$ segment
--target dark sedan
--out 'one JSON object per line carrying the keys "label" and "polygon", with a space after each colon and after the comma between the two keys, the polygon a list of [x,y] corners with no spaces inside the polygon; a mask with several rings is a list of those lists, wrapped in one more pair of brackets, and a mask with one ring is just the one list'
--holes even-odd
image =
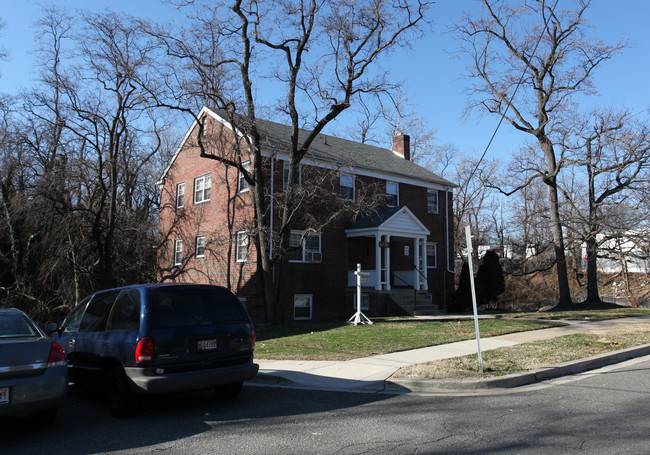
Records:
{"label": "dark sedan", "polygon": [[0,312],[0,417],[24,415],[35,415],[43,422],[51,421],[55,416],[58,408],[65,398],[68,385],[66,359],[63,349],[42,331],[32,319],[22,311],[11,308],[2,308]]}

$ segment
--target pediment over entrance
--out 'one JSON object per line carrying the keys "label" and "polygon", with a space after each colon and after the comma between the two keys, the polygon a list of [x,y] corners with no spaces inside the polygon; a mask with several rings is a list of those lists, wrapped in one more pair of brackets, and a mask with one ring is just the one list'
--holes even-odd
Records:
{"label": "pediment over entrance", "polygon": [[418,218],[406,206],[378,209],[369,216],[361,218],[348,226],[345,230],[347,237],[354,237],[374,235],[378,233],[403,237],[426,237],[431,233]]}

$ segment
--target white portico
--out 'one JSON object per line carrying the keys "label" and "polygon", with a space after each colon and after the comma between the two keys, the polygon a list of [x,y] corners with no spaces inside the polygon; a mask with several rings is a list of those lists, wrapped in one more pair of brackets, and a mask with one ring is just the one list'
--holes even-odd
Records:
{"label": "white portico", "polygon": [[[374,270],[363,270],[368,272],[368,279],[361,286],[372,287],[377,290],[391,290],[391,281],[394,286],[407,287],[424,291],[428,290],[426,242],[430,232],[424,225],[406,206],[399,207],[379,209],[370,216],[358,220],[350,225],[345,231],[347,238],[374,238]],[[348,284],[357,282],[353,271],[348,271]],[[391,260],[399,255],[401,266],[391,266]],[[392,246],[400,244],[400,251],[391,251]],[[407,268],[405,260],[411,262],[408,258],[412,258],[412,263]]]}

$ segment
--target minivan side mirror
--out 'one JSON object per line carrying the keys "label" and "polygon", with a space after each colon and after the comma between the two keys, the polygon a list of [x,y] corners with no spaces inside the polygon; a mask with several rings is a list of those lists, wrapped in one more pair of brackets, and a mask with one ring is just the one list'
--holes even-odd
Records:
{"label": "minivan side mirror", "polygon": [[48,322],[45,327],[45,332],[49,334],[54,333],[52,332],[58,331],[58,324],[55,322]]}

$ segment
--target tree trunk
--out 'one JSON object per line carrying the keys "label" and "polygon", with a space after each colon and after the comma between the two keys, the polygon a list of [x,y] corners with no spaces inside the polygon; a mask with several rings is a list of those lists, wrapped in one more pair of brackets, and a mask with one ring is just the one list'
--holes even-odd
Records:
{"label": "tree trunk", "polygon": [[541,148],[546,158],[548,170],[547,175],[543,180],[548,188],[550,220],[556,261],[556,266],[558,278],[559,301],[557,306],[561,308],[568,308],[572,303],[569,284],[561,217],[557,185],[557,174],[559,170],[556,161],[554,148],[552,143],[542,128],[536,135]]}
{"label": "tree trunk", "polygon": [[586,240],[587,256],[587,294],[586,303],[598,303],[602,301],[599,295],[599,291],[597,279],[597,242],[595,237],[591,236]]}
{"label": "tree trunk", "polygon": [[561,220],[559,210],[559,204],[558,193],[554,177],[550,185],[548,182],[550,217],[556,261],[556,266],[558,278],[559,298],[558,307],[563,308],[569,307],[572,303],[569,285],[563,234]]}

